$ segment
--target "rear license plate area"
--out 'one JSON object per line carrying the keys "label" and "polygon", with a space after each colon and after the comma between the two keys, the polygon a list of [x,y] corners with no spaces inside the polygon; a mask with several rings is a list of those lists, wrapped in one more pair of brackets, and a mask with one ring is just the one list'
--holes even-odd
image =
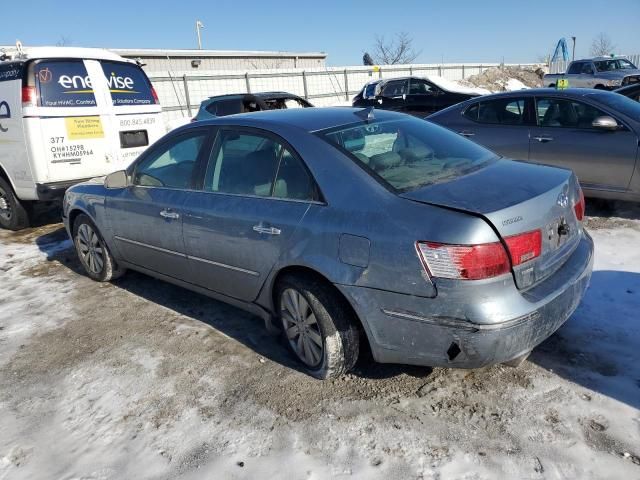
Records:
{"label": "rear license plate area", "polygon": [[570,225],[564,217],[559,217],[546,226],[546,233],[548,245],[549,245],[551,250],[554,251],[562,247],[574,237],[577,232],[575,225]]}
{"label": "rear license plate area", "polygon": [[134,148],[139,147],[148,146],[149,143],[147,130],[135,130],[131,131],[119,131],[120,140],[120,144],[121,148]]}

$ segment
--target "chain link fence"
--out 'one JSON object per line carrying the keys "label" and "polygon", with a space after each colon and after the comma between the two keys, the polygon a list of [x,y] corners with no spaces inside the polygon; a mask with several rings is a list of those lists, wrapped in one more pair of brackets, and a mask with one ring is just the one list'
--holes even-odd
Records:
{"label": "chain link fence", "polygon": [[434,64],[394,65],[375,67],[330,67],[319,69],[303,69],[201,72],[197,74],[180,72],[150,73],[150,78],[158,94],[167,121],[172,122],[193,117],[197,112],[200,102],[209,97],[218,95],[236,93],[252,93],[270,91],[286,91],[303,97],[317,106],[343,105],[350,104],[351,98],[359,92],[366,83],[373,80],[406,76],[438,76],[448,80],[461,80],[480,73],[489,67],[500,66],[498,63],[481,64],[471,63],[458,64]]}

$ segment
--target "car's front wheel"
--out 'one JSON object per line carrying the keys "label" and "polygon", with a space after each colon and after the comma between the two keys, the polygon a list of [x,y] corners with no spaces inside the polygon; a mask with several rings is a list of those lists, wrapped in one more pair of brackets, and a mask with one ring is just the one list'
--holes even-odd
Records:
{"label": "car's front wheel", "polygon": [[312,276],[304,275],[290,275],[283,278],[277,285],[277,306],[285,338],[292,352],[302,363],[308,373],[317,378],[323,379],[337,377],[351,369],[357,361],[359,350],[359,332],[353,317],[353,313],[344,299],[329,284]]}
{"label": "car's front wheel", "polygon": [[80,214],[75,220],[73,227],[73,241],[80,261],[88,276],[94,280],[102,282],[107,282],[117,278],[123,274],[124,270],[118,267],[98,230],[88,216],[84,214]]}

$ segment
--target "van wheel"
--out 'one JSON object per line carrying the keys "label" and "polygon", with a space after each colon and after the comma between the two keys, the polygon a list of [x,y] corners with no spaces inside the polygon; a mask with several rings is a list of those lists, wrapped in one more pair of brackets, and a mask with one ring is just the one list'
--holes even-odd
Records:
{"label": "van wheel", "polygon": [[26,206],[18,199],[9,183],[4,179],[0,177],[0,227],[11,230],[16,231],[26,228],[30,225],[29,213]]}
{"label": "van wheel", "polygon": [[73,241],[80,261],[88,276],[94,280],[102,282],[107,282],[115,279],[124,274],[124,269],[118,268],[110,252],[98,230],[87,215],[81,214],[76,219],[73,225]]}
{"label": "van wheel", "polygon": [[359,352],[359,333],[348,304],[326,283],[311,276],[304,275],[287,275],[279,281],[276,290],[277,308],[282,324],[284,336],[290,349],[297,359],[302,363],[309,374],[319,379],[336,378],[350,370],[356,363]]}

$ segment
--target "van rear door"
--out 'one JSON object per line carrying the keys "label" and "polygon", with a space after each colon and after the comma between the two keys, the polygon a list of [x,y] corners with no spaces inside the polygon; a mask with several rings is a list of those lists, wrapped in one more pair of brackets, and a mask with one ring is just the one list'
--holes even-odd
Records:
{"label": "van rear door", "polygon": [[167,132],[162,118],[161,109],[157,96],[148,78],[140,66],[132,62],[105,60],[98,60],[101,76],[106,80],[107,96],[107,109],[111,118],[109,134],[113,148],[113,154],[118,164],[126,167],[144,150]]}
{"label": "van rear door", "polygon": [[31,62],[26,76],[23,82],[23,118],[28,149],[36,183],[48,183],[83,179],[106,174],[117,169],[112,157],[105,132],[105,125],[108,121],[108,112],[105,108],[105,101],[94,90],[94,80],[82,59],[44,59]]}

